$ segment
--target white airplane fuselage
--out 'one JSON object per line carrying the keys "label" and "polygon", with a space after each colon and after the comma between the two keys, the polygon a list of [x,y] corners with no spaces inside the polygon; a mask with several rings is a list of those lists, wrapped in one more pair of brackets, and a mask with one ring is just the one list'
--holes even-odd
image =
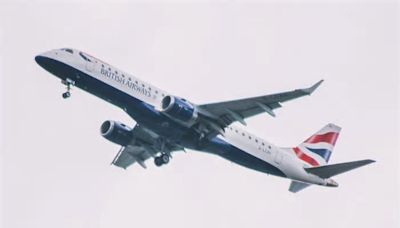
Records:
{"label": "white airplane fuselage", "polygon": [[224,129],[225,133],[212,138],[207,144],[202,147],[197,146],[195,134],[191,129],[172,120],[159,111],[163,97],[171,94],[114,67],[100,60],[78,50],[67,51],[58,49],[43,53],[35,58],[38,64],[62,80],[70,82],[75,86],[84,90],[123,109],[139,124],[144,126],[157,134],[167,138],[172,141],[187,148],[215,154],[245,167],[266,173],[302,182],[326,186],[338,186],[332,179],[319,177],[313,174],[306,172],[304,168],[311,166],[300,159],[292,149],[280,148],[236,126],[231,125]]}

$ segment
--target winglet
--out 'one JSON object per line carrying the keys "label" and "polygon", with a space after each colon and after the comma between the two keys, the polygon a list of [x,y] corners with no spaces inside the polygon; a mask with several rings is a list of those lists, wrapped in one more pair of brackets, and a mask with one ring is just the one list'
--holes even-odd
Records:
{"label": "winglet", "polygon": [[304,89],[302,89],[306,94],[310,95],[321,85],[324,80],[321,80],[319,81],[312,86],[308,88]]}

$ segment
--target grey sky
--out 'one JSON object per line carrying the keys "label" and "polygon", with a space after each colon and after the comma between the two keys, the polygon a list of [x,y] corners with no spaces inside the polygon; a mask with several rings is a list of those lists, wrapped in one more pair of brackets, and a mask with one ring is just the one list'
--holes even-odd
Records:
{"label": "grey sky", "polygon": [[[1,154],[1,216],[3,227],[11,228],[28,227],[108,227],[330,227],[399,227],[399,108],[398,5],[394,2],[312,2],[294,3],[225,1],[196,3],[170,2],[135,3],[119,2],[54,3],[41,1],[0,1]],[[109,165],[119,148],[100,136],[99,127],[104,120],[111,119],[133,125],[134,121],[122,111],[87,93],[74,89],[70,100],[63,100],[60,95],[65,89],[58,80],[35,64],[34,56],[48,49],[71,47],[83,50],[152,84],[197,103],[213,102],[272,93],[310,85],[322,78],[327,81],[311,96],[285,104],[274,119],[264,114],[248,121],[248,130],[280,146],[295,146],[329,122],[339,124],[343,130],[331,159],[332,163],[368,158],[375,159],[377,163],[337,177],[340,188],[311,187],[297,194],[288,193],[289,181],[249,170],[215,156],[190,151],[186,154],[176,154],[168,166],[157,168],[149,161],[147,170],[134,166],[125,171]]]}

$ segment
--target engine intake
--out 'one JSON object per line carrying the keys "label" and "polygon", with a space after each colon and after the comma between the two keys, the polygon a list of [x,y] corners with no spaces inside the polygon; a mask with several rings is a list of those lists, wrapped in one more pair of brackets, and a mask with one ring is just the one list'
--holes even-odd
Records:
{"label": "engine intake", "polygon": [[171,96],[165,96],[162,100],[162,106],[161,104],[162,112],[164,113],[176,120],[182,122],[187,125],[191,125],[194,124],[198,117],[198,113],[194,105],[183,99],[177,97]]}
{"label": "engine intake", "polygon": [[133,138],[132,129],[128,127],[124,124],[115,121],[107,120],[101,125],[100,130],[102,136],[112,142],[122,146],[125,146],[129,144]]}

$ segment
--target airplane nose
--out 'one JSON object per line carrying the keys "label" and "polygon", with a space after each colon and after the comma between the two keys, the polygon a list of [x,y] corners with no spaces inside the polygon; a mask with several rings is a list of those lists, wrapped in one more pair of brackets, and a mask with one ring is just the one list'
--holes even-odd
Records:
{"label": "airplane nose", "polygon": [[35,60],[37,63],[39,65],[43,67],[44,67],[45,63],[45,57],[41,55],[37,55],[36,57],[35,55]]}
{"label": "airplane nose", "polygon": [[35,60],[38,65],[39,65],[43,68],[47,70],[52,69],[54,64],[52,64],[52,59],[44,55],[37,55],[36,57],[35,55]]}

